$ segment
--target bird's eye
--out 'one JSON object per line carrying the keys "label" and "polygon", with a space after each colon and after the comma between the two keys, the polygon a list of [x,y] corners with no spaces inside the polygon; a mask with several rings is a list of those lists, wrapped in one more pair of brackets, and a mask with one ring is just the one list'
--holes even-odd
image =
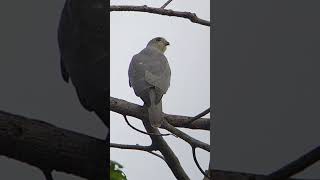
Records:
{"label": "bird's eye", "polygon": [[161,38],[156,38],[156,41],[159,41],[157,42],[161,41]]}

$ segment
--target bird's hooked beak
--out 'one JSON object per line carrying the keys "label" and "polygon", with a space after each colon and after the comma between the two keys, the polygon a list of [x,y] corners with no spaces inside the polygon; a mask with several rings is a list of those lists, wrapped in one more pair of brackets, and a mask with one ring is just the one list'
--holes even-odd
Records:
{"label": "bird's hooked beak", "polygon": [[167,40],[165,43],[166,46],[170,45],[170,44]]}

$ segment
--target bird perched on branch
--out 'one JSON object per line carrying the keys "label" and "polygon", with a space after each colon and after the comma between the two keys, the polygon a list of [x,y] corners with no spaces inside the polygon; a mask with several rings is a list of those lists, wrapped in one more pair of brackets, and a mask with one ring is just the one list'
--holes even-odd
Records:
{"label": "bird perched on branch", "polygon": [[133,88],[136,95],[143,100],[144,104],[148,111],[148,115],[151,126],[156,128],[161,126],[163,117],[162,110],[162,97],[167,91],[170,85],[171,71],[167,60],[164,54],[169,43],[168,41],[161,37],[157,37],[151,40],[150,40],[146,47],[142,51],[135,55],[133,57],[129,66],[128,74],[129,76],[129,86]]}
{"label": "bird perched on branch", "polygon": [[66,0],[62,13],[58,29],[58,40],[61,57],[61,70],[63,78],[67,83],[70,78],[76,90],[79,99],[83,107],[89,111],[94,111],[103,122],[109,128],[109,117],[107,113],[108,102],[109,94],[107,74],[109,74],[109,67],[107,49],[108,47],[106,13],[107,6],[106,5],[105,0]]}

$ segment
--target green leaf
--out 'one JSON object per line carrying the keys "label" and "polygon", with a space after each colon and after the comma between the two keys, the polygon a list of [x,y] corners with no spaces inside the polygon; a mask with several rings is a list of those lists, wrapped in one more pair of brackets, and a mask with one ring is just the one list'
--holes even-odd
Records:
{"label": "green leaf", "polygon": [[125,174],[124,174],[122,170],[123,166],[117,162],[115,161],[110,161],[110,176],[111,180],[127,180],[127,178]]}

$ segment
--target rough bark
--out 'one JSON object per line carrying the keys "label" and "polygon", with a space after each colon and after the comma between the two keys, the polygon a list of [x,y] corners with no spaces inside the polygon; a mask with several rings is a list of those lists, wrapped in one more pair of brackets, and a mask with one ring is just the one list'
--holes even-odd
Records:
{"label": "rough bark", "polygon": [[107,179],[107,173],[109,170],[109,148],[105,141],[57,127],[53,125],[44,122],[15,115],[0,111],[0,144],[1,142],[0,154],[16,160],[21,161],[44,170],[52,170],[61,171],[89,179]]}

